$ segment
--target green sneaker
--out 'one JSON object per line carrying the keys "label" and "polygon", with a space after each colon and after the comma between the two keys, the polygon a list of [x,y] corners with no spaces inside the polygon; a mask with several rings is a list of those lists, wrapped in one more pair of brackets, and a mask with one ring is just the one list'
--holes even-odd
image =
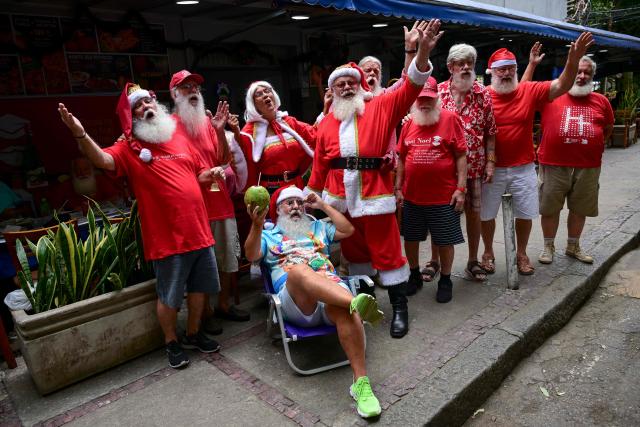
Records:
{"label": "green sneaker", "polygon": [[384,316],[383,312],[379,310],[377,300],[370,295],[362,293],[352,299],[350,306],[350,314],[356,310],[364,322],[365,321],[375,325],[381,321]]}
{"label": "green sneaker", "polygon": [[381,407],[378,400],[373,393],[369,380],[367,376],[363,376],[358,378],[354,384],[350,388],[350,394],[356,402],[356,408],[359,415],[364,418],[374,417],[380,415],[381,411]]}

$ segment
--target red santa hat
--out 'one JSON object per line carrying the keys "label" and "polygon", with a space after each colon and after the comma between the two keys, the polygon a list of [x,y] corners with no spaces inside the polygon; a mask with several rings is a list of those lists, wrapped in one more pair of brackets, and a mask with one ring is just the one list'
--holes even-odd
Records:
{"label": "red santa hat", "polygon": [[512,52],[505,48],[501,48],[494,52],[490,57],[488,61],[488,67],[485,74],[490,74],[492,68],[496,68],[511,65],[517,65],[516,58]]}
{"label": "red santa hat", "polygon": [[132,138],[132,109],[139,100],[146,97],[156,98],[153,92],[143,89],[139,85],[132,83],[127,83],[122,92],[117,105],[116,114],[118,115],[122,131],[129,145],[140,157],[147,164],[151,159],[151,154],[148,149],[143,149],[138,141]]}
{"label": "red santa hat", "polygon": [[272,221],[275,223],[277,222],[277,208],[280,203],[286,199],[296,197],[294,198],[304,199],[303,191],[294,185],[290,185],[281,187],[273,193],[270,200],[269,215]]}
{"label": "red santa hat", "polygon": [[371,88],[369,86],[365,78],[363,70],[359,66],[353,62],[349,62],[348,64],[345,64],[338,67],[331,73],[328,79],[328,86],[331,87],[337,78],[342,77],[349,76],[355,78],[360,84],[364,91],[371,95],[364,98],[368,100],[372,98]]}

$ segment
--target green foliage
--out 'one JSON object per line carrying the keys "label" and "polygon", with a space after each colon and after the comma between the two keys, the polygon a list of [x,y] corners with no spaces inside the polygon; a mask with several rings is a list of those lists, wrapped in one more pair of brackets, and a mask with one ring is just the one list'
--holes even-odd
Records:
{"label": "green foliage", "polygon": [[[135,271],[142,271],[149,278],[150,266],[144,261],[137,208],[135,202],[129,215],[121,222],[112,224],[96,203],[92,201],[93,206],[89,208],[87,215],[89,233],[86,240],[82,241],[76,232],[74,227],[59,221],[59,227],[55,233],[49,231],[48,235],[42,236],[37,243],[27,242],[38,263],[38,276],[37,283],[33,280],[24,247],[20,240],[16,241],[16,249],[22,268],[18,273],[19,283],[30,301],[35,314],[114,290],[120,290],[129,283],[129,279]],[[98,226],[96,219],[96,211],[102,220],[102,225]]]}

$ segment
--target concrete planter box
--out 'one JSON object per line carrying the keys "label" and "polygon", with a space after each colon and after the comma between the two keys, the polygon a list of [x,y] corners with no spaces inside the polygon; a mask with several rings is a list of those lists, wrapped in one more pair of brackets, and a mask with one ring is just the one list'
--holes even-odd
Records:
{"label": "concrete planter box", "polygon": [[102,295],[45,312],[31,315],[23,311],[12,312],[23,356],[38,391],[42,394],[47,394],[155,349],[163,344],[163,335],[156,316],[155,279],[131,286],[122,290]]}
{"label": "concrete planter box", "polygon": [[637,135],[636,134],[636,123],[629,125],[614,125],[613,132],[611,138],[611,147],[620,147],[625,148],[635,143]]}

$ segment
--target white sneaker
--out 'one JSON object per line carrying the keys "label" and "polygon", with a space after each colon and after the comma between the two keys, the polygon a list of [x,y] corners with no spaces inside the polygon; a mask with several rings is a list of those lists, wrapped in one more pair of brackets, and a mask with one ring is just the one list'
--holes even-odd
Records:
{"label": "white sneaker", "polygon": [[545,243],[544,248],[540,255],[539,256],[538,261],[543,264],[551,264],[553,261],[555,251],[555,247],[553,243],[549,244]]}

